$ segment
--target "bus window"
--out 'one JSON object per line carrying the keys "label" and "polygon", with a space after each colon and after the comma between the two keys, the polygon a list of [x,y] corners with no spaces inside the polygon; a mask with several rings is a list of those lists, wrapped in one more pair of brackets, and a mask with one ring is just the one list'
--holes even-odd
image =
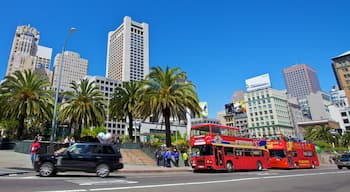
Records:
{"label": "bus window", "polygon": [[192,129],[191,130],[191,136],[197,136],[206,135],[210,134],[210,130],[208,126],[203,126],[203,127]]}
{"label": "bus window", "polygon": [[196,146],[192,147],[192,151],[193,155],[198,156],[208,156],[213,155],[212,146],[213,145],[199,145],[201,146]]}
{"label": "bus window", "polygon": [[303,152],[304,156],[305,157],[313,157],[313,152],[311,151],[305,151]]}
{"label": "bus window", "polygon": [[270,155],[271,157],[284,158],[286,157],[286,152],[283,150],[270,150]]}
{"label": "bus window", "polygon": [[235,156],[243,156],[243,149],[235,149],[234,152]]}
{"label": "bus window", "polygon": [[244,156],[248,156],[246,157],[252,156],[252,155],[251,151],[252,153],[251,149],[245,149],[244,152]]}
{"label": "bus window", "polygon": [[233,148],[225,147],[224,150],[224,154],[227,156],[233,156]]}
{"label": "bus window", "polygon": [[263,156],[263,151],[259,150],[252,150],[252,155],[257,157],[262,156]]}
{"label": "bus window", "polygon": [[298,155],[296,151],[292,151],[292,153],[293,157],[297,157]]}
{"label": "bus window", "polygon": [[221,133],[220,134],[224,136],[228,136],[229,132],[227,131],[230,131],[226,128],[222,128],[221,131]]}
{"label": "bus window", "polygon": [[212,129],[212,134],[215,135],[220,135],[221,133],[221,128],[213,126]]}

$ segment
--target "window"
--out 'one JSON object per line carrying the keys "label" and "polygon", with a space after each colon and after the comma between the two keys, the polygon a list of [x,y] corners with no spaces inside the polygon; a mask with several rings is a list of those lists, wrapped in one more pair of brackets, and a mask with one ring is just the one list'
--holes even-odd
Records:
{"label": "window", "polygon": [[313,157],[314,155],[312,151],[304,151],[304,154],[303,152],[304,157]]}
{"label": "window", "polygon": [[225,146],[224,150],[224,154],[227,156],[233,156],[233,148],[226,148]]}

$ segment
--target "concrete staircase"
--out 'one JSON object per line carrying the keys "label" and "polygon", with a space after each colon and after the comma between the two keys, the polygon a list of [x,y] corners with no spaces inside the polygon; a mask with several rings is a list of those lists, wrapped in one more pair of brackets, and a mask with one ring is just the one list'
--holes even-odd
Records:
{"label": "concrete staircase", "polygon": [[120,149],[123,159],[123,163],[126,164],[141,165],[154,166],[156,165],[156,161],[143,152],[142,150],[138,149],[126,149],[122,148]]}

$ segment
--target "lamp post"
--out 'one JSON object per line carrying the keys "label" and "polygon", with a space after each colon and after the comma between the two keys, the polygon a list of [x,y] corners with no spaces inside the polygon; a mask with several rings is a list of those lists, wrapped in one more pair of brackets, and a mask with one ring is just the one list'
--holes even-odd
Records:
{"label": "lamp post", "polygon": [[56,86],[56,91],[55,95],[54,108],[52,122],[52,128],[50,140],[50,142],[52,145],[54,141],[56,136],[57,120],[57,107],[59,94],[60,88],[61,79],[62,71],[64,60],[64,55],[65,49],[67,45],[68,41],[70,37],[76,30],[75,28],[71,28],[68,35],[62,48],[62,53],[61,60],[59,64],[58,74]]}

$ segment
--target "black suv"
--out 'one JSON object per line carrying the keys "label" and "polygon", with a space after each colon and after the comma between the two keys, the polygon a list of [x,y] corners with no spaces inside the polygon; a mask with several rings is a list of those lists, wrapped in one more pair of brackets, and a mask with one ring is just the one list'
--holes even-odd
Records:
{"label": "black suv", "polygon": [[350,169],[350,153],[346,153],[344,154],[339,158],[336,160],[336,162],[338,169],[342,169],[344,167],[348,167],[346,168]]}
{"label": "black suv", "polygon": [[102,177],[107,177],[109,173],[119,169],[123,169],[123,163],[121,163],[122,157],[120,151],[115,146],[111,144],[91,143],[77,143],[64,150],[60,150],[54,154],[40,154],[38,159],[35,164],[35,168],[38,173],[42,176],[53,176],[58,172],[73,171],[96,172],[97,176]]}

